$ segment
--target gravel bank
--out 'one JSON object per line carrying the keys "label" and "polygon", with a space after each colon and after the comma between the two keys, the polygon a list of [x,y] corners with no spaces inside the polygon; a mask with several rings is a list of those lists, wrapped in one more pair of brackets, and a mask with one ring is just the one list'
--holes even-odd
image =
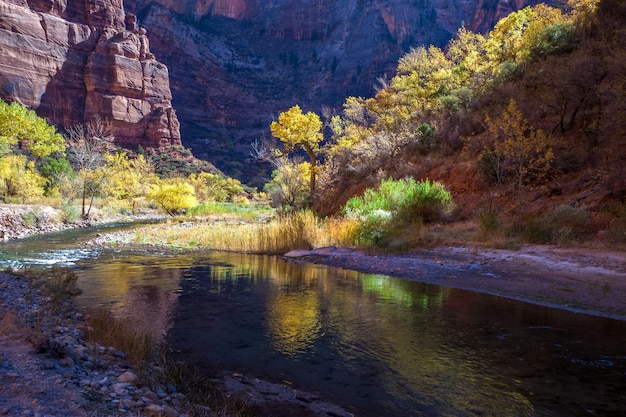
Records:
{"label": "gravel bank", "polygon": [[371,254],[343,248],[325,248],[309,251],[294,251],[285,257],[296,262],[311,262],[369,273],[381,274],[428,283],[486,293],[567,310],[626,320],[626,252],[581,248],[565,248],[537,245],[527,245],[519,250],[499,250],[474,247],[443,247],[432,249],[424,249],[401,255]]}
{"label": "gravel bank", "polygon": [[69,299],[61,305],[55,304],[50,297],[45,295],[41,283],[36,280],[0,273],[0,415],[19,416],[160,416],[174,417],[187,415],[182,411],[186,406],[185,397],[172,386],[152,385],[142,379],[131,369],[124,353],[113,347],[89,343],[84,334],[90,330],[85,324],[83,314],[75,310]]}

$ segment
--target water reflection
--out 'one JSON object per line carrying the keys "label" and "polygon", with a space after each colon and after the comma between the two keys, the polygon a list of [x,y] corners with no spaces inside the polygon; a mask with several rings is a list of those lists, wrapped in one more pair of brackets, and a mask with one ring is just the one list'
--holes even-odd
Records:
{"label": "water reflection", "polygon": [[314,343],[321,333],[320,304],[316,291],[311,290],[294,292],[287,290],[269,295],[267,303],[267,318],[268,336],[272,341],[272,345],[275,350],[284,354],[291,355],[305,352],[313,347]]}
{"label": "water reflection", "polygon": [[[390,278],[316,266],[305,267],[273,258],[223,254],[214,256],[202,266],[185,271],[181,294],[169,340],[183,355],[209,370],[232,369],[281,380],[285,379],[321,392],[365,416],[407,415],[441,416],[490,415],[496,416],[577,415],[583,404],[598,413],[624,411],[624,355],[620,343],[626,342],[626,328],[623,323],[539,307],[495,297]],[[602,374],[600,388],[585,379],[597,372],[589,356],[600,358],[608,355],[619,357]]]}
{"label": "water reflection", "polygon": [[89,259],[79,262],[77,272],[79,276],[78,285],[84,292],[78,299],[78,303],[82,308],[103,307],[110,308],[115,317],[122,319],[128,324],[142,330],[147,330],[155,336],[164,336],[171,323],[171,315],[178,298],[182,270],[189,268],[194,262],[193,258],[182,255],[147,255],[143,253],[122,253],[107,251],[95,262]]}
{"label": "water reflection", "polygon": [[160,334],[166,334],[169,344],[180,351],[181,358],[195,363],[210,374],[226,369],[279,381],[286,380],[333,400],[361,416],[499,416],[626,415],[626,323],[535,306],[498,297],[338,269],[282,262],[279,258],[233,254],[149,254],[107,251],[94,258],[77,262],[82,306],[109,306],[115,314]]}

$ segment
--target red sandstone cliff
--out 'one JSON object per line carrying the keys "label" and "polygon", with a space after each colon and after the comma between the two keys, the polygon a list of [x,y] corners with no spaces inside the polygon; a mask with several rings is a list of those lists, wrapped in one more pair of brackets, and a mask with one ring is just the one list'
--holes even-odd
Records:
{"label": "red sandstone cliff", "polygon": [[111,121],[112,132],[118,144],[133,148],[139,145],[153,147],[180,143],[180,125],[171,104],[168,67],[156,61],[150,50],[145,30],[138,27],[131,15],[125,15],[121,0],[0,0],[0,98],[9,101],[17,101],[34,109],[53,123],[65,127],[88,120],[98,113],[103,120]]}

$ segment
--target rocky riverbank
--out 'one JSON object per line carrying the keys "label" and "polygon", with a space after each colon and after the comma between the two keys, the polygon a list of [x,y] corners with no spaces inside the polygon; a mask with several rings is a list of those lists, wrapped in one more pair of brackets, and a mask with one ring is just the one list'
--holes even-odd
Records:
{"label": "rocky riverbank", "polygon": [[56,232],[67,228],[76,227],[80,227],[82,223],[76,224],[64,220],[62,212],[50,206],[12,205],[0,205],[0,241],[4,241],[18,239],[30,236],[36,234]]}
{"label": "rocky riverbank", "polygon": [[44,205],[34,205],[0,204],[0,242],[25,238],[30,236],[57,232],[72,229],[95,226],[101,224],[129,221],[162,219],[164,216],[155,212],[149,212],[131,215],[113,214],[107,214],[95,208],[88,219],[81,219],[78,212],[69,215],[61,209]]}
{"label": "rocky riverbank", "polygon": [[93,330],[88,324],[83,313],[76,309],[69,298],[59,301],[58,297],[52,296],[41,280],[0,272],[0,416],[67,417],[133,416],[148,417],[226,416],[233,415],[295,417],[331,416],[350,417],[351,413],[313,394],[296,389],[287,383],[275,383],[226,371],[222,377],[211,381],[212,386],[210,394],[217,398],[215,409],[202,404],[193,403],[164,376],[162,368],[154,363],[145,364],[139,372],[133,368],[125,353],[114,346],[100,345],[89,337]]}
{"label": "rocky riverbank", "polygon": [[[141,377],[130,366],[125,353],[111,346],[104,346],[88,341],[88,333],[92,330],[85,323],[83,314],[75,309],[69,299],[60,302],[57,298],[50,295],[42,282],[36,279],[0,273],[0,415],[19,416],[115,416],[130,415],[153,416],[185,416],[186,399],[172,385],[150,384],[145,376]],[[160,369],[154,368],[147,373],[157,375]]]}

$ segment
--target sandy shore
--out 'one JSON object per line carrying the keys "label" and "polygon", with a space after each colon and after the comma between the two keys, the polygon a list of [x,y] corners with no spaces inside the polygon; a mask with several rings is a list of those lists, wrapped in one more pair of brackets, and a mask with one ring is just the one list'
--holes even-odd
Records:
{"label": "sandy shore", "polygon": [[374,255],[343,248],[323,248],[310,251],[293,251],[286,255],[287,259],[298,262],[311,262],[364,272],[381,274],[428,283],[492,294],[538,304],[623,320],[626,320],[626,253],[610,251],[575,248],[559,248],[550,246],[528,245],[517,251],[462,247],[447,247],[417,250],[403,255]]}

